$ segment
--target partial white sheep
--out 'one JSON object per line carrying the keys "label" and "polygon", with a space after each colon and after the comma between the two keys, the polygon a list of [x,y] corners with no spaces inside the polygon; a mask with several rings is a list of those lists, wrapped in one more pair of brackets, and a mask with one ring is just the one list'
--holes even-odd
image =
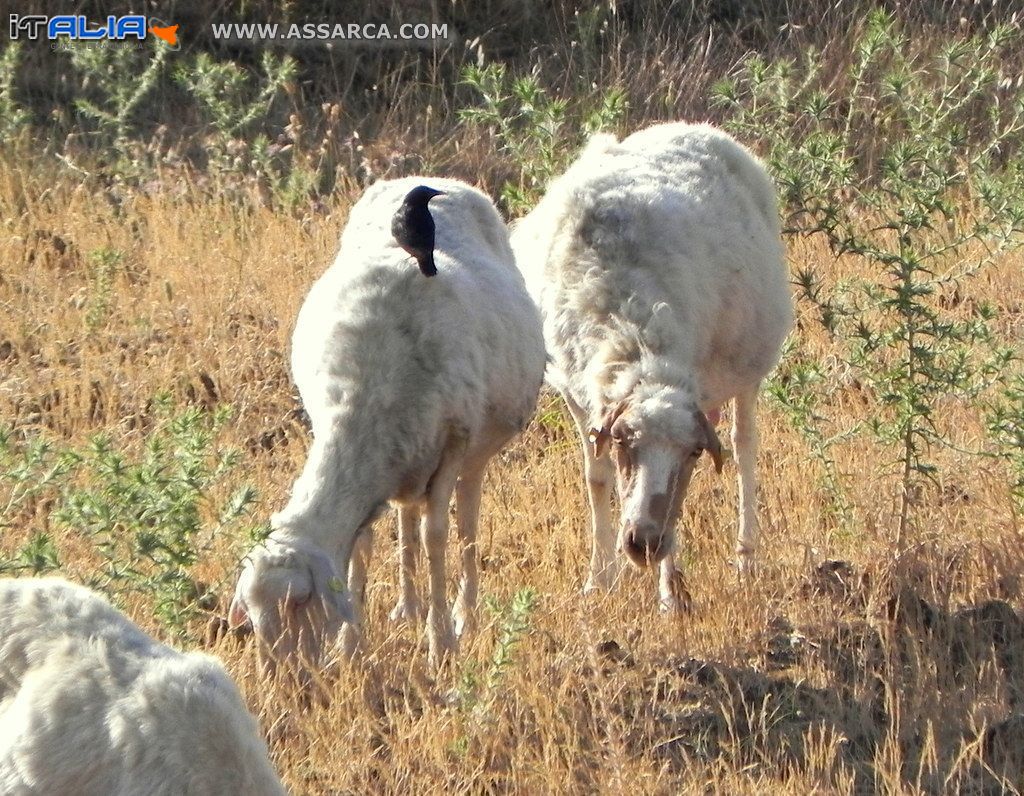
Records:
{"label": "partial white sheep", "polygon": [[659,593],[664,610],[680,608],[679,577],[673,562],[674,527],[697,457],[708,450],[721,470],[721,447],[713,426],[722,403],[735,399],[732,438],[738,469],[740,514],[737,553],[741,569],[748,566],[757,546],[755,404],[761,381],[777,363],[793,317],[774,186],[758,159],[726,133],[705,124],[670,123],[651,127],[617,142],[613,136],[597,135],[563,176],[555,180],[538,206],[515,227],[512,238],[518,264],[542,311],[549,355],[548,382],[562,394],[582,436],[594,541],[587,589],[611,587],[617,575],[616,540],[610,508],[610,486],[615,473],[622,506],[618,546],[638,566],[660,561]]}
{"label": "partial white sheep", "polygon": [[[400,597],[392,618],[412,618],[421,614],[413,579],[420,519],[429,568],[428,638],[433,663],[455,649],[456,639],[472,622],[477,596],[476,536],[483,475],[488,460],[525,427],[534,410],[543,375],[545,355],[540,316],[516,268],[503,221],[488,197],[457,180],[414,177],[377,183],[353,206],[334,265],[315,283],[298,316],[292,347],[292,372],[312,425],[312,446],[287,506],[272,518],[273,530],[266,544],[256,546],[247,557],[232,603],[231,622],[251,620],[259,637],[281,657],[298,656],[319,665],[346,620],[343,651],[350,654],[357,641],[373,521],[389,500],[399,509]],[[436,226],[434,257],[438,274],[427,279],[392,237],[391,219],[409,192],[422,184],[444,191],[428,205]],[[455,491],[462,576],[452,622],[445,593],[445,555],[449,501]],[[348,573],[347,592],[338,575]]]}
{"label": "partial white sheep", "polygon": [[0,580],[0,793],[10,796],[37,794],[75,794],[79,796],[213,796],[285,793],[268,759],[267,748],[234,683],[217,660],[201,653],[182,653],[155,641],[95,592],[58,578]]}

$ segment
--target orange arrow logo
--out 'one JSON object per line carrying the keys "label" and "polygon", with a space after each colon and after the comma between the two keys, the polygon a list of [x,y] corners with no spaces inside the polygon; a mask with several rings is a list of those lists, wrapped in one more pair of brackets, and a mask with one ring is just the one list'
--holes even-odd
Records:
{"label": "orange arrow logo", "polygon": [[179,25],[175,24],[176,25],[163,27],[153,26],[149,27],[149,31],[166,42],[172,47],[177,45],[177,32]]}

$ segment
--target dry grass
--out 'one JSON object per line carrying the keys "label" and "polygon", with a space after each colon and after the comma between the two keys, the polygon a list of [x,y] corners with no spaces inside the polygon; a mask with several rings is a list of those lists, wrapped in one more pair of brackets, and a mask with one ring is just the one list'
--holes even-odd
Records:
{"label": "dry grass", "polygon": [[[531,626],[500,683],[472,709],[453,701],[470,666],[486,673],[497,635],[487,620],[451,669],[435,677],[426,670],[423,629],[391,626],[386,615],[398,595],[392,519],[381,521],[368,596],[368,659],[329,684],[330,704],[314,706],[259,677],[252,645],[227,637],[210,645],[234,673],[266,732],[288,788],[296,794],[367,792],[673,793],[998,792],[1019,786],[1024,656],[1020,585],[1024,561],[1004,472],[994,465],[943,451],[946,481],[921,495],[916,533],[902,558],[890,552],[897,493],[887,451],[860,435],[836,449],[839,470],[854,510],[854,530],[835,527],[817,466],[803,439],[767,400],[761,407],[763,564],[756,579],[740,582],[730,564],[737,492],[730,468],[720,479],[705,466],[695,478],[680,526],[688,586],[696,601],[692,615],[676,622],[657,615],[653,578],[632,572],[615,594],[584,600],[580,593],[590,544],[577,442],[555,398],[547,396],[530,431],[491,466],[481,526],[482,591],[503,602],[528,585],[540,595]],[[130,448],[143,439],[152,395],[168,388],[180,404],[225,402],[237,408],[224,440],[247,453],[229,488],[248,480],[260,489],[259,517],[281,506],[309,442],[287,373],[288,336],[298,305],[330,257],[353,195],[338,198],[329,216],[305,221],[204,200],[136,197],[114,204],[92,189],[59,181],[40,164],[9,160],[0,167],[0,243],[5,254],[0,288],[0,415],[18,429],[79,443],[100,428]],[[1000,311],[1007,340],[1020,338],[1024,301],[1019,259],[1008,259],[969,285],[970,298],[990,300]],[[838,369],[823,423],[838,431],[874,410],[870,398]],[[229,588],[242,541],[225,537],[195,576]],[[789,256],[832,281],[850,267],[809,242],[795,242]],[[796,332],[799,349],[825,362],[835,360],[835,343],[805,317]],[[84,541],[66,533],[57,540],[68,575],[81,579],[94,564]],[[47,506],[31,506],[0,542],[8,551],[48,524]],[[105,296],[90,273],[90,253],[104,247],[125,253]],[[981,438],[976,410],[952,402],[942,416],[965,442]],[[134,618],[155,633],[161,632],[142,599],[131,607]]]}

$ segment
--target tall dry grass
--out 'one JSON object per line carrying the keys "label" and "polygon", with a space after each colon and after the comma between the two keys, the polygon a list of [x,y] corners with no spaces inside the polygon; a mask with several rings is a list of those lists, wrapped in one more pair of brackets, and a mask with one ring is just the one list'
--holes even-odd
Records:
{"label": "tall dry grass", "polygon": [[[919,494],[919,522],[905,554],[896,558],[891,545],[898,494],[889,452],[862,435],[836,446],[837,469],[854,511],[851,528],[832,522],[821,471],[805,442],[770,400],[760,404],[763,556],[757,577],[741,582],[730,563],[736,520],[734,470],[697,472],[680,521],[682,560],[695,608],[678,621],[657,615],[653,577],[632,571],[614,594],[584,599],[580,593],[588,557],[587,515],[576,438],[557,400],[548,394],[528,432],[492,464],[487,480],[481,526],[482,590],[504,606],[525,586],[537,591],[538,604],[509,664],[469,701],[471,675],[487,680],[502,614],[489,614],[452,667],[436,676],[426,669],[422,628],[396,627],[386,617],[398,594],[393,519],[380,521],[367,599],[367,659],[328,682],[327,704],[312,704],[280,684],[261,679],[251,643],[230,636],[207,641],[236,677],[270,740],[274,759],[292,793],[372,792],[663,793],[999,792],[1020,786],[1024,627],[1019,617],[1024,556],[1005,474],[996,464],[943,451],[945,480]],[[22,158],[0,164],[0,236],[5,259],[0,279],[0,416],[17,430],[79,444],[100,429],[128,450],[142,445],[148,432],[154,393],[168,389],[179,405],[228,403],[237,409],[224,440],[246,452],[243,466],[223,485],[224,495],[244,479],[259,488],[258,516],[280,507],[303,461],[309,439],[286,367],[292,319],[310,284],[329,261],[355,191],[335,197],[327,215],[304,220],[197,196],[135,195],[119,200],[55,173],[47,161]],[[54,531],[66,575],[82,580],[96,567],[95,550],[84,539],[50,525],[49,505],[29,502],[2,535],[0,549],[9,553],[40,529]],[[969,285],[961,301],[988,300],[999,310],[1006,340],[1019,339],[1024,319],[1021,257],[1009,257]],[[821,422],[841,431],[874,409],[858,383],[836,368]],[[227,595],[245,540],[219,537],[194,574]],[[810,241],[791,242],[789,257],[834,282],[856,267]],[[806,355],[840,363],[835,341],[801,317],[794,335]],[[941,416],[965,443],[981,437],[981,421],[975,409],[950,403]],[[92,252],[107,249],[124,253],[105,286],[97,279]],[[136,621],[160,635],[144,595],[127,606]]]}

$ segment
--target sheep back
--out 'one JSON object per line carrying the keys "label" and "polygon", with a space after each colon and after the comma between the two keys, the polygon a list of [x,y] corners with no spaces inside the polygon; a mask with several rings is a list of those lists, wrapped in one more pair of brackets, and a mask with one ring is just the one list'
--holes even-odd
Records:
{"label": "sheep back", "polygon": [[717,402],[732,396],[737,384],[756,382],[777,364],[781,344],[793,321],[774,186],[757,158],[725,133],[708,125],[672,123],[647,128],[618,142],[606,134],[593,139],[575,163],[551,185],[536,209],[516,225],[512,238],[518,262],[532,294],[544,311],[546,336],[553,354],[548,380],[589,408],[616,400],[635,383],[636,374],[622,365],[646,357],[655,367],[676,368],[679,374],[664,376],[669,382],[688,373],[696,378],[701,401]]}
{"label": "sheep back", "polygon": [[[482,426],[498,417],[522,428],[532,414],[543,370],[544,352],[540,318],[514,262],[505,224],[487,196],[457,180],[412,177],[377,183],[352,208],[335,261],[314,285],[298,316],[293,339],[292,373],[312,422],[314,436],[330,433],[330,424],[341,414],[360,414],[361,434],[374,443],[360,448],[383,450],[388,460],[381,468],[413,462],[439,447],[439,438],[453,422],[463,427],[471,439]],[[427,280],[393,238],[389,222],[406,195],[416,185],[428,185],[444,192],[429,203],[436,227],[434,257],[439,274]]]}

